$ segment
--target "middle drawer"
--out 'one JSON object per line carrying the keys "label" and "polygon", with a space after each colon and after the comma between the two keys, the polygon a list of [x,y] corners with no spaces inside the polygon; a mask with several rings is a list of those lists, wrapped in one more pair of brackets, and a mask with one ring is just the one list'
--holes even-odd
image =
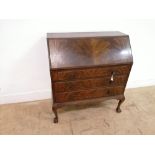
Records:
{"label": "middle drawer", "polygon": [[56,93],[64,92],[68,92],[82,90],[88,89],[99,88],[106,86],[117,86],[122,85],[120,86],[125,86],[125,85],[127,81],[127,75],[122,75],[118,76],[114,76],[114,77],[113,81],[111,81],[110,77],[97,78],[93,79],[79,80],[74,81],[58,82],[54,82],[53,85],[54,89]]}

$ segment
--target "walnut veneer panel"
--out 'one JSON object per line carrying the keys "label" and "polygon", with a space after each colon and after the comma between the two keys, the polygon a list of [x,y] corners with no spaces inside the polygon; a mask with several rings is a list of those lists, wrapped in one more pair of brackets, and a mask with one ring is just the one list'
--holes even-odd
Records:
{"label": "walnut veneer panel", "polygon": [[112,96],[119,95],[123,93],[124,89],[124,87],[120,87],[122,86],[118,87],[115,87],[111,88],[113,87],[100,88],[96,89],[84,90],[72,92],[56,93],[55,96],[55,101],[59,103],[63,102],[67,102],[72,101],[81,100],[95,98],[103,97]]}
{"label": "walnut veneer panel", "polygon": [[114,76],[114,81],[111,81],[110,78],[112,77],[108,76],[110,77],[98,78],[88,79],[72,81],[62,82],[54,82],[53,85],[54,89],[56,93],[65,92],[75,91],[80,90],[88,89],[97,88],[108,86],[125,86],[125,85],[127,81],[127,77],[129,76],[125,75]]}
{"label": "walnut veneer panel", "polygon": [[80,67],[98,66],[101,65],[129,63],[132,61],[131,51],[130,47],[129,38],[128,36],[123,36],[119,37],[115,36],[116,37],[88,38],[66,38],[48,39],[49,49],[50,53],[51,67],[53,69],[61,68]]}
{"label": "walnut veneer panel", "polygon": [[103,67],[92,68],[78,69],[73,69],[59,70],[55,70],[51,71],[52,76],[52,80],[55,81],[72,80],[78,79],[93,78],[108,76],[111,76],[114,71],[115,75],[121,75],[128,74],[131,68],[131,65],[121,65],[123,66],[119,66]]}

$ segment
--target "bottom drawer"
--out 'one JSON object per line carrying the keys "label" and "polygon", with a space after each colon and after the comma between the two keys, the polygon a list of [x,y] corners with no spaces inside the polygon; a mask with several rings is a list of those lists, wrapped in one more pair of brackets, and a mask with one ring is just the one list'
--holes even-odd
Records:
{"label": "bottom drawer", "polygon": [[81,100],[95,98],[103,97],[112,96],[123,94],[124,90],[124,87],[122,86],[118,86],[120,87],[109,87],[97,89],[85,90],[72,92],[56,93],[55,96],[55,102],[60,103],[64,102],[68,102],[72,101]]}

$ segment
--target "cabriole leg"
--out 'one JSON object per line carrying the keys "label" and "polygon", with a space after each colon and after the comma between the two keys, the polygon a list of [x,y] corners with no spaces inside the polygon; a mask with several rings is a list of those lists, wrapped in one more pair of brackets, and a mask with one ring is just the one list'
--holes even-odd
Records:
{"label": "cabriole leg", "polygon": [[52,109],[54,113],[55,116],[53,120],[54,123],[58,123],[58,119],[57,108],[56,107],[52,107]]}
{"label": "cabriole leg", "polygon": [[120,113],[121,111],[121,107],[120,109],[121,104],[125,101],[125,97],[123,97],[123,98],[119,100],[116,110],[117,113]]}

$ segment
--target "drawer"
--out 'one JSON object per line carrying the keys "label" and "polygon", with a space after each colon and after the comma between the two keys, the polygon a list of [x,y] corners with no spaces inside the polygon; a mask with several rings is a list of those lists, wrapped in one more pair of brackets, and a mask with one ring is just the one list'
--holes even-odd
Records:
{"label": "drawer", "polygon": [[63,82],[54,82],[53,84],[54,90],[56,93],[63,92],[77,91],[80,90],[88,89],[101,88],[107,86],[125,86],[127,81],[127,75],[117,75],[113,77],[113,81],[111,81],[111,77],[97,78],[93,79],[79,80]]}
{"label": "drawer", "polygon": [[55,94],[55,102],[59,103],[66,102],[74,101],[78,100],[82,100],[96,98],[105,97],[118,95],[123,94],[124,90],[124,87],[120,86],[118,87],[110,87],[95,89],[85,90],[72,92],[56,93]]}
{"label": "drawer", "polygon": [[92,68],[82,69],[60,70],[61,71],[54,70],[50,73],[52,73],[52,77],[53,81],[64,81],[80,79],[91,78],[95,78],[107,76],[111,76],[114,72],[115,75],[125,75],[129,73],[131,67],[129,66],[131,65],[124,65],[122,66],[105,67]]}

